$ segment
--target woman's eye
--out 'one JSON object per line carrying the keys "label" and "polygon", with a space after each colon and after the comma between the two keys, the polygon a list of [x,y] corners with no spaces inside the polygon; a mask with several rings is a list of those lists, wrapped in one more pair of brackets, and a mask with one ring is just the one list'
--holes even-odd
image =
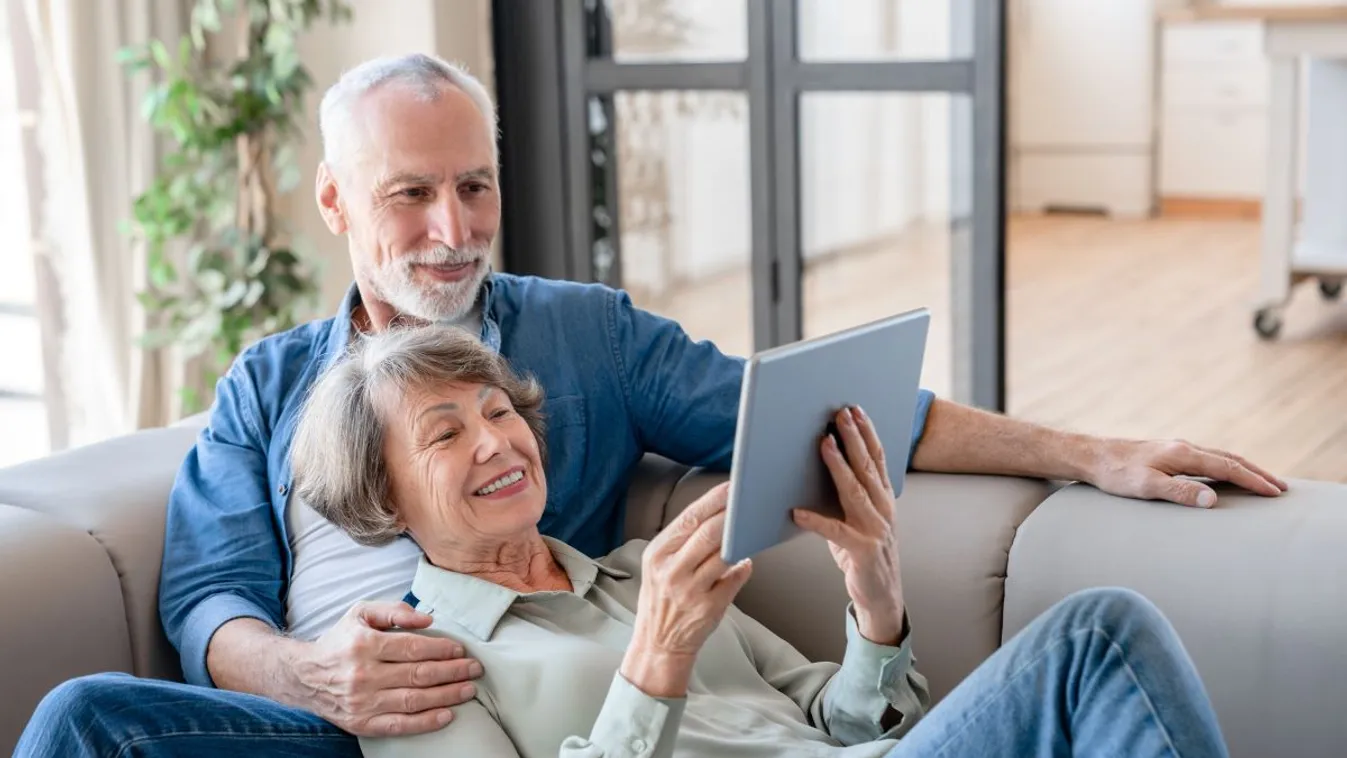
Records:
{"label": "woman's eye", "polygon": [[438,436],[435,441],[437,443],[450,441],[457,436],[457,431],[452,429],[444,432]]}
{"label": "woman's eye", "polygon": [[511,414],[511,410],[507,408],[502,408],[492,412],[490,417],[493,419],[501,419]]}

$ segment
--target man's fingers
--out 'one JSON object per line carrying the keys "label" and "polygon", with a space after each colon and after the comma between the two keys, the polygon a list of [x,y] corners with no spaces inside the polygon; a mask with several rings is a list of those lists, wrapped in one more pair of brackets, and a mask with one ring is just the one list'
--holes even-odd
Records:
{"label": "man's fingers", "polygon": [[1176,477],[1166,477],[1162,475],[1162,479],[1156,488],[1155,497],[1188,506],[1204,508],[1209,508],[1216,504],[1216,494],[1210,487],[1200,482]]}
{"label": "man's fingers", "polygon": [[[370,682],[373,688],[379,690],[394,690],[404,688],[435,688],[449,685],[458,688],[481,676],[483,670],[479,661],[469,658],[459,658],[453,660],[387,664],[378,667]],[[455,705],[459,702],[447,702],[443,705]],[[473,696],[469,694],[463,701]]]}
{"label": "man's fingers", "polygon": [[1200,447],[1202,451],[1215,455],[1231,459],[1258,475],[1275,486],[1282,492],[1288,490],[1288,485],[1285,481],[1259,466],[1254,464],[1242,456],[1224,451],[1210,448]]}
{"label": "man's fingers", "polygon": [[351,612],[367,626],[379,630],[385,630],[395,628],[413,629],[424,628],[430,625],[431,617],[427,614],[417,612],[411,606],[404,602],[369,601],[356,604]]}
{"label": "man's fingers", "polygon": [[379,634],[377,645],[378,660],[386,662],[412,662],[445,661],[462,658],[465,653],[463,646],[453,639],[402,632],[384,632]]}
{"label": "man's fingers", "polygon": [[1260,495],[1271,496],[1281,494],[1281,489],[1271,481],[1247,468],[1235,459],[1202,451],[1198,451],[1200,470],[1191,473],[1233,483],[1245,489]]}
{"label": "man's fingers", "polygon": [[382,690],[375,700],[375,710],[381,713],[414,715],[430,711],[438,711],[458,706],[472,699],[476,693],[475,685],[459,683],[427,688],[410,687]]}
{"label": "man's fingers", "polygon": [[438,710],[412,714],[386,713],[373,717],[367,721],[363,727],[353,730],[356,735],[376,737],[411,735],[425,733],[437,730],[451,722],[453,715],[449,709],[438,709]]}

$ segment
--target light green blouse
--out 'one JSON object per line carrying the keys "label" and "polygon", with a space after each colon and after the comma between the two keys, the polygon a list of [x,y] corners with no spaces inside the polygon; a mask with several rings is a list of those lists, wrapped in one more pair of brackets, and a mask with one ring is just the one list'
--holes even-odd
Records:
{"label": "light green blouse", "polygon": [[[548,539],[548,547],[570,577],[574,592],[519,593],[480,579],[439,569],[422,557],[412,587],[419,609],[435,619],[425,634],[452,637],[484,665],[475,700],[454,709],[455,719],[440,731],[414,736],[360,739],[366,758],[598,758],[699,757],[750,758],[877,758],[886,754],[924,712],[930,700],[925,679],[916,672],[906,628],[900,647],[878,645],[861,638],[850,608],[846,617],[848,646],[842,663],[810,662],[791,645],[733,607],[700,651],[685,699],[659,699],[645,695],[617,673],[632,632],[640,583],[640,557],[646,542],[633,540],[597,562],[560,542]],[[807,599],[800,598],[801,612],[807,612]]]}

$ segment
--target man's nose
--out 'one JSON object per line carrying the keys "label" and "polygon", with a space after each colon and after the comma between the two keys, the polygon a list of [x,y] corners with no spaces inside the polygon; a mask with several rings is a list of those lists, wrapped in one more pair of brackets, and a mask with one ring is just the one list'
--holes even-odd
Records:
{"label": "man's nose", "polygon": [[456,194],[451,193],[434,207],[432,222],[431,235],[435,240],[455,249],[460,249],[468,244],[471,238],[470,223],[470,211]]}

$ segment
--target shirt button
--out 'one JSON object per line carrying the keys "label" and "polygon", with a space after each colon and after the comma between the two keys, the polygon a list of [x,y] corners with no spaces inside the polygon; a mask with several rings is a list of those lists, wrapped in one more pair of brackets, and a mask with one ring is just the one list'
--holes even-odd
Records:
{"label": "shirt button", "polygon": [[278,488],[278,492],[283,496],[288,493],[288,488],[286,484],[281,484]]}
{"label": "shirt button", "polygon": [[637,738],[632,741],[631,746],[632,750],[637,753],[643,752],[647,746],[646,742],[642,739]]}

